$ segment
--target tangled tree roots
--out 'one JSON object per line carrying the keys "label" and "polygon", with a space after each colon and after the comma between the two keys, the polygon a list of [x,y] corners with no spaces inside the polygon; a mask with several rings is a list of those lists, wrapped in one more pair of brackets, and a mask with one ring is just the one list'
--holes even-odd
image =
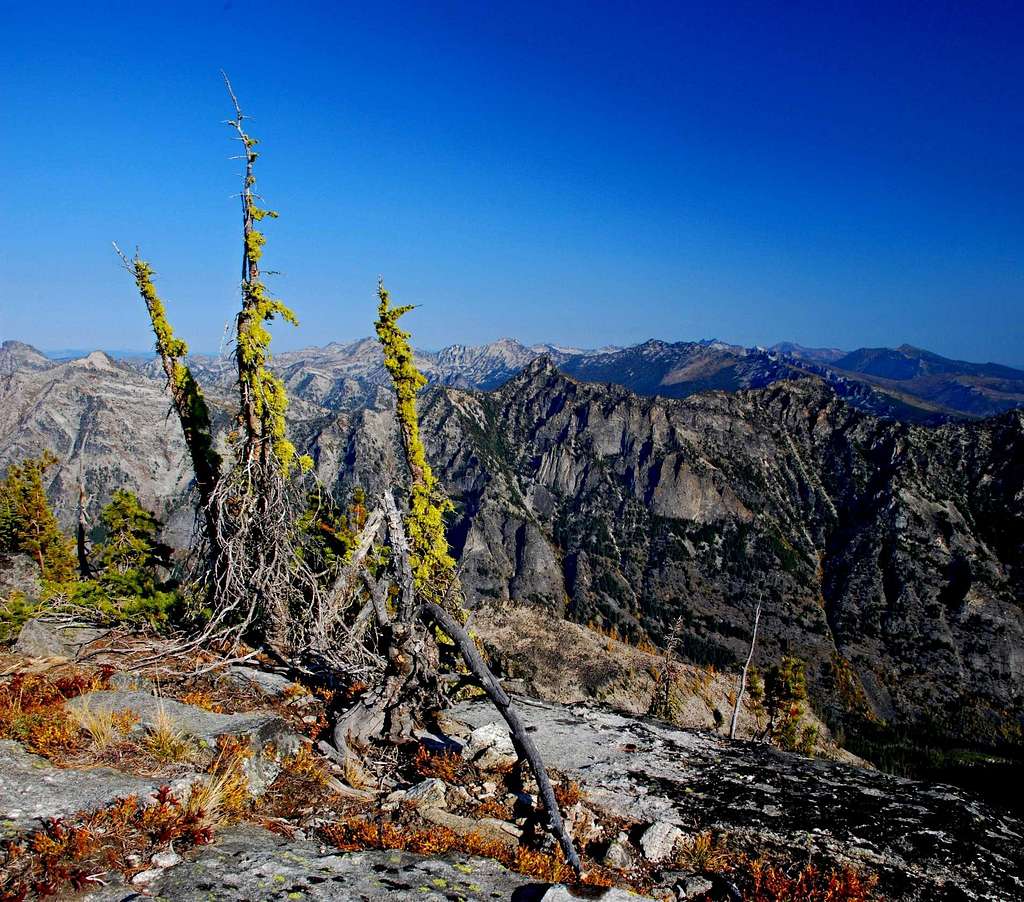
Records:
{"label": "tangled tree roots", "polygon": [[[414,731],[434,718],[450,702],[441,687],[437,630],[448,636],[474,679],[487,694],[508,725],[516,750],[531,768],[549,817],[550,826],[571,866],[580,875],[580,860],[560,815],[554,792],[538,751],[507,695],[480,655],[474,642],[456,618],[437,602],[417,600],[408,548],[401,520],[391,493],[386,491],[383,499],[389,546],[398,591],[393,618],[388,610],[386,573],[378,581],[365,574],[365,582],[370,596],[366,603],[374,613],[380,647],[387,661],[382,677],[337,719],[334,731],[335,746],[348,762],[371,755],[381,741],[394,745],[415,741]],[[457,591],[458,582],[454,575],[447,591]],[[344,630],[345,640],[352,642],[352,630]]]}

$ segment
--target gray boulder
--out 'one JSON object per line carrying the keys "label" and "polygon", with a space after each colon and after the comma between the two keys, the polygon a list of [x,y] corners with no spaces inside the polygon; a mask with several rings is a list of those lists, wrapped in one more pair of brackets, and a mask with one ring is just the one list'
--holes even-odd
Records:
{"label": "gray boulder", "polygon": [[428,778],[413,786],[404,793],[404,801],[423,808],[432,807],[445,807],[446,803],[447,785],[443,780],[436,778]]}
{"label": "gray boulder", "polygon": [[140,722],[137,728],[142,730],[153,727],[163,715],[168,717],[175,726],[202,746],[212,750],[220,736],[231,735],[248,739],[254,753],[245,765],[250,791],[259,796],[279,773],[278,755],[293,752],[302,741],[282,718],[269,712],[253,712],[233,714],[214,713],[169,699],[160,698],[142,691],[103,690],[85,694],[68,702],[67,707],[72,710],[88,707],[109,711],[132,710],[138,717]]}
{"label": "gray boulder", "polygon": [[[343,854],[307,840],[287,840],[258,827],[242,826],[220,833],[215,844],[189,851],[184,862],[154,875],[146,888],[147,897],[185,902],[265,902],[290,899],[317,902],[394,902],[411,899],[440,902],[456,899],[477,902],[511,898],[526,887],[528,893],[515,898],[538,898],[544,887],[532,894],[530,881],[492,860],[457,856],[427,858],[399,851],[373,851]],[[138,897],[135,890],[109,886],[83,897],[91,902],[117,902]],[[628,897],[607,895],[608,902]]]}
{"label": "gray boulder", "polygon": [[[134,794],[144,799],[168,781],[164,778],[139,777],[109,768],[78,770],[58,768],[45,759],[27,751],[16,741],[0,740],[0,835],[9,836],[15,832],[38,827],[42,819],[67,817],[81,810],[91,810],[105,806],[118,798]],[[172,788],[181,794],[194,779],[195,775],[177,780]]]}
{"label": "gray boulder", "polygon": [[484,770],[495,769],[515,764],[518,758],[507,728],[503,723],[490,722],[473,730],[464,751],[465,757]]}
{"label": "gray boulder", "polygon": [[24,623],[13,650],[17,653],[29,658],[47,658],[54,657],[74,659],[84,646],[104,636],[109,630],[82,624],[69,624],[37,618]]}
{"label": "gray boulder", "polygon": [[659,821],[646,828],[640,839],[640,845],[645,857],[651,861],[657,862],[669,859],[672,855],[676,844],[682,837],[682,833],[678,827],[673,824],[663,821]]}

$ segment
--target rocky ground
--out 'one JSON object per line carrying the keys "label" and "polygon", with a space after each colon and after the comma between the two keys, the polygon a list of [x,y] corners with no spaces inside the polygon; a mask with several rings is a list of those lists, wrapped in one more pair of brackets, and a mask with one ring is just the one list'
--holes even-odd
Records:
{"label": "rocky ground", "polygon": [[[404,758],[395,758],[377,786],[349,786],[345,764],[330,760],[317,741],[326,723],[328,696],[252,662],[210,670],[206,655],[168,655],[142,667],[162,647],[136,637],[32,622],[0,664],[0,823],[3,835],[0,900],[74,896],[94,900],[447,899],[569,900],[571,872],[552,851],[530,781],[521,774],[505,726],[489,703],[462,701]],[[518,703],[550,770],[592,886],[571,890],[613,902],[637,896],[664,899],[1024,900],[1024,824],[962,791],[889,777],[872,770],[782,752],[754,742],[732,742],[710,731],[679,729],[643,716],[620,714],[592,704],[560,705],[519,697]]]}

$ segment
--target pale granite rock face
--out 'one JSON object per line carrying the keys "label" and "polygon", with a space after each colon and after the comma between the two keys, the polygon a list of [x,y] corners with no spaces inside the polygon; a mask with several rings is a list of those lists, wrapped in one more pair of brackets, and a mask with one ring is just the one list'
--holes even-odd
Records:
{"label": "pale granite rock face", "polygon": [[[1024,897],[1024,821],[955,787],[906,780],[865,769],[803,757],[756,743],[734,742],[707,733],[675,729],[657,721],[620,715],[596,707],[544,705],[534,702],[521,704],[522,717],[547,765],[581,780],[592,803],[647,824],[663,840],[657,854],[663,854],[674,827],[687,834],[695,829],[720,831],[755,853],[801,849],[823,861],[844,862],[880,875],[882,893],[890,900],[970,899],[997,902]],[[494,710],[481,703],[462,703],[453,712],[476,729],[497,720]]]}
{"label": "pale granite rock face", "polygon": [[[44,819],[66,817],[83,810],[92,810],[106,805],[118,798],[134,794],[144,798],[159,789],[166,780],[138,777],[109,768],[96,768],[80,770],[58,768],[45,759],[27,751],[17,742],[2,740],[0,744],[0,825],[4,834],[37,828]],[[192,777],[179,782],[181,786],[190,784]]]}

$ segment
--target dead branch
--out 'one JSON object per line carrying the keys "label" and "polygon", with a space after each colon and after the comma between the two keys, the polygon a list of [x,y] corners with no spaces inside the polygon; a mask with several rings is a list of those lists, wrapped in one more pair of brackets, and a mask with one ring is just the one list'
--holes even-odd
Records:
{"label": "dead branch", "polygon": [[435,603],[429,602],[422,606],[423,617],[438,627],[454,642],[467,666],[509,726],[512,740],[520,756],[527,761],[537,782],[541,798],[548,813],[550,826],[577,877],[581,876],[581,863],[561,816],[555,795],[539,752],[513,706],[510,698],[483,660],[473,641],[454,617]]}

